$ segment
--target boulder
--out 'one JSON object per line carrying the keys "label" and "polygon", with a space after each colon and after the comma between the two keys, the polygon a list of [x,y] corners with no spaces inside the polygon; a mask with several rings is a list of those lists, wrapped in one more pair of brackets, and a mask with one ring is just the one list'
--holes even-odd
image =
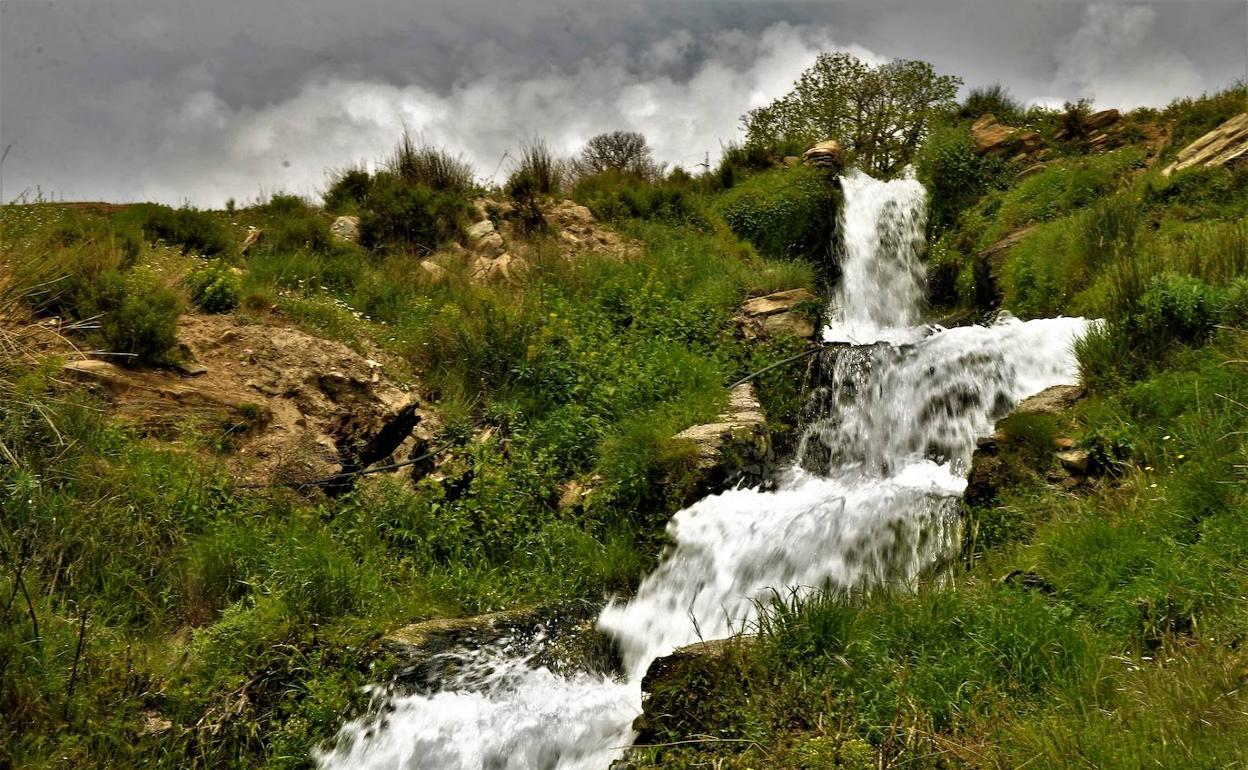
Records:
{"label": "boulder", "polygon": [[[700,642],[683,647],[653,661],[642,679],[643,711],[633,723],[639,744],[659,743],[690,738],[705,734],[709,726],[716,724],[723,704],[714,703],[708,696],[718,691],[717,684],[727,678],[748,684],[748,680],[741,679],[743,658],[755,641],[752,637],[742,636],[729,639]],[[748,693],[743,691],[734,695],[748,698]]]}
{"label": "boulder", "polygon": [[487,283],[498,281],[512,282],[520,278],[527,272],[529,265],[527,261],[520,257],[507,253],[503,253],[493,258],[486,255],[481,255],[473,262],[470,280],[475,283]]}
{"label": "boulder", "polygon": [[742,304],[741,311],[748,316],[764,316],[791,310],[803,301],[815,300],[815,295],[805,288],[798,288],[774,293],[751,299]]}
{"label": "boulder", "polygon": [[764,479],[773,455],[770,433],[760,404],[750,383],[741,383],[729,391],[729,406],[715,422],[692,426],[676,434],[675,439],[693,444],[697,459],[691,494],[700,497],[744,480],[748,483],[760,482]]}
{"label": "boulder", "polygon": [[352,215],[344,215],[336,218],[331,226],[331,231],[333,238],[339,242],[355,244],[359,242],[360,234],[360,217]]}
{"label": "boulder", "polygon": [[784,333],[790,333],[800,338],[809,339],[815,335],[815,323],[797,308],[804,303],[813,301],[817,298],[805,288],[797,288],[750,299],[744,302],[735,318],[746,339],[775,336]]}
{"label": "boulder", "polygon": [[494,223],[488,219],[484,219],[474,224],[467,229],[466,233],[468,238],[474,242],[480,240],[488,235],[497,232]]}
{"label": "boulder", "polygon": [[251,250],[263,237],[263,230],[255,227],[248,227],[247,233],[242,243],[239,248],[239,254],[242,256],[247,256]]}
{"label": "boulder", "polygon": [[1196,140],[1180,151],[1174,162],[1163,170],[1163,174],[1168,176],[1175,171],[1197,166],[1211,167],[1230,164],[1248,158],[1248,111],[1232,118]]}
{"label": "boulder", "polygon": [[495,258],[500,256],[506,252],[506,244],[502,236],[498,232],[491,231],[472,242],[472,251],[477,254],[487,258]]}
{"label": "boulder", "polygon": [[445,268],[433,261],[427,259],[420,262],[420,267],[432,283],[441,283],[447,280],[449,276],[448,272]]}
{"label": "boulder", "polygon": [[791,334],[802,339],[811,339],[815,333],[815,326],[805,315],[795,312],[785,312],[777,314],[769,315],[763,318],[761,325],[762,336],[773,337],[785,333]]}
{"label": "boulder", "polygon": [[827,140],[818,143],[807,149],[803,155],[805,164],[821,168],[840,169],[844,167],[845,163],[844,151],[840,142],[836,140]]}
{"label": "boulder", "polygon": [[1083,125],[1086,131],[1097,131],[1106,128],[1115,124],[1121,120],[1121,115],[1119,110],[1113,108],[1092,113],[1083,121]]}
{"label": "boulder", "polygon": [[1061,465],[1068,473],[1085,476],[1090,472],[1092,465],[1091,459],[1089,453],[1083,450],[1075,449],[1060,451],[1055,455]]}
{"label": "boulder", "polygon": [[994,115],[986,113],[973,123],[971,129],[975,144],[973,150],[976,155],[999,156],[1010,155],[1016,160],[1022,160],[1043,148],[1043,139],[1039,133],[1020,129],[999,123]]}
{"label": "boulder", "polygon": [[1024,400],[1013,410],[1012,414],[1051,415],[1055,416],[1063,414],[1074,406],[1085,394],[1084,388],[1077,385],[1056,385],[1048,388]]}

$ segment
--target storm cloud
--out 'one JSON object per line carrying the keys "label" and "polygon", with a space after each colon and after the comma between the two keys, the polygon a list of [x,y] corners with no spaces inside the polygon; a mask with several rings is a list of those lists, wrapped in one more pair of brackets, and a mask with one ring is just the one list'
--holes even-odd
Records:
{"label": "storm cloud", "polygon": [[572,153],[593,133],[624,127],[644,132],[662,161],[688,168],[718,157],[723,144],[739,137],[741,114],[783,93],[820,50],[846,50],[877,62],[892,57],[923,58],[972,85],[1001,82],[1022,100],[1050,104],[1087,95],[1103,106],[1160,106],[1175,97],[1220,88],[1246,75],[1248,12],[1242,2],[1163,3],[1154,5],[918,2],[878,4],[688,2],[604,3],[545,0],[505,8],[480,0],[415,4],[390,0],[342,3],[325,0],[202,3],[141,0],[6,0],[0,7],[0,145],[13,145],[3,169],[4,198],[36,194],[65,199],[150,200],[216,206],[231,197],[244,201],[282,190],[313,196],[324,186],[327,171],[383,157],[405,128],[470,160],[484,180],[505,174],[509,156],[523,140],[542,136],[561,152]]}

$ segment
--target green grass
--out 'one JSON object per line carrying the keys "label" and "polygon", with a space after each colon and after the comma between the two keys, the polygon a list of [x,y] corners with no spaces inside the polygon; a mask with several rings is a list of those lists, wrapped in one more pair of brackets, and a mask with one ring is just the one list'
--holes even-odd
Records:
{"label": "green grass", "polygon": [[[732,741],[695,748],[638,751],[642,766],[691,767],[714,761],[725,767],[757,767],[764,746],[774,767],[805,767],[794,747],[813,735],[838,745],[864,740],[885,767],[1140,767],[1156,761],[1167,767],[1229,767],[1246,760],[1237,736],[1248,724],[1248,696],[1241,687],[1246,660],[1240,646],[1248,631],[1248,551],[1248,482],[1242,469],[1248,454],[1248,380],[1243,375],[1248,333],[1233,330],[1202,349],[1188,351],[1164,373],[1082,406],[1073,426],[1081,442],[1117,430],[1129,461],[1081,497],[1058,492],[1035,474],[1021,479],[972,515],[990,523],[1006,516],[1015,520],[1003,536],[969,550],[949,580],[909,593],[885,592],[849,599],[827,595],[766,606],[751,646],[663,686],[650,713],[659,726],[652,742],[676,741],[702,731]],[[1006,450],[1034,468],[1031,445],[1052,435],[1052,425],[1012,425]],[[1000,580],[1020,572],[1026,579]]]}
{"label": "green grass", "polygon": [[[998,487],[964,510],[962,559],[944,578],[913,591],[779,600],[764,608],[753,639],[657,685],[648,708],[646,740],[657,747],[633,751],[638,767],[777,767],[1036,768],[1239,767],[1248,760],[1238,736],[1248,725],[1243,641],[1248,633],[1248,400],[1244,214],[1248,201],[1243,170],[1200,169],[1165,177],[1141,166],[1136,148],[1085,158],[1066,147],[1046,170],[1017,182],[996,178],[976,200],[940,200],[953,222],[927,254],[943,301],[986,307],[997,303],[1025,317],[1077,313],[1103,317],[1107,323],[1077,346],[1082,375],[1094,394],[1067,416],[1011,418],[1000,426]],[[1242,89],[1172,106],[1166,114],[1186,142],[1242,108]],[[1091,455],[1098,474],[1090,485],[1068,493],[1047,480],[1057,436],[1069,436]],[[934,173],[971,174],[957,136],[948,135],[930,152]],[[1031,234],[989,264],[975,254],[1025,225]]]}
{"label": "green grass", "polygon": [[[531,270],[515,284],[477,285],[449,259],[447,280],[435,281],[420,267],[421,249],[345,247],[329,237],[330,216],[289,195],[229,213],[160,214],[202,230],[241,238],[245,225],[265,232],[245,257],[226,247],[209,262],[152,241],[139,225],[147,210],[57,212],[43,207],[4,208],[7,264],[42,250],[57,256],[42,273],[8,285],[13,307],[51,313],[51,300],[26,291],[44,278],[81,275],[80,293],[57,295],[55,311],[82,318],[113,275],[120,286],[147,279],[190,294],[203,309],[238,313],[240,323],[269,315],[363,350],[377,344],[396,356],[390,367],[434,400],[443,426],[437,443],[451,442],[444,481],[370,478],[341,499],[239,488],[223,466],[232,444],[189,429],[157,442],[107,419],[103,405],[56,382],[54,361],[41,367],[16,348],[0,354],[0,441],[9,449],[0,460],[0,568],[0,595],[15,597],[0,634],[0,765],[306,767],[311,747],[363,706],[362,684],[385,680],[388,663],[376,643],[381,632],[418,619],[463,615],[631,590],[663,544],[663,524],[690,495],[694,456],[670,437],[692,423],[713,418],[725,404],[725,384],[791,354],[803,343],[787,337],[749,348],[736,335],[733,313],[746,296],[815,283],[809,262],[765,260],[720,222],[670,216],[698,195],[692,188],[673,197],[663,190],[635,192],[641,219],[622,214],[617,226],[645,247],[628,260],[598,255],[561,259],[550,235],[535,234]],[[781,433],[797,412],[796,372],[781,368],[759,383]],[[592,490],[580,506],[559,510],[564,484],[576,480]],[[174,722],[168,734],[143,732],[151,713]]]}

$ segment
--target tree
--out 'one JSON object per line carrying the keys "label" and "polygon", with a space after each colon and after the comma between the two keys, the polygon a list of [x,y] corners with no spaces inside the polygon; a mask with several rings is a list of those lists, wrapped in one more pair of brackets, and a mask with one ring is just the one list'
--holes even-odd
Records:
{"label": "tree", "polygon": [[753,110],[743,117],[748,144],[810,143],[827,139],[838,139],[856,158],[857,166],[878,174],[892,174],[909,163],[935,115],[956,108],[955,95],[962,82],[957,76],[937,75],[930,63],[898,59],[874,67],[847,53],[822,53],[813,66],[802,73],[791,92],[768,105]]}
{"label": "tree", "polygon": [[641,133],[617,130],[612,132],[597,135],[588,140],[579,157],[574,161],[578,176],[587,176],[610,170],[646,177],[652,176],[657,169],[645,137]]}

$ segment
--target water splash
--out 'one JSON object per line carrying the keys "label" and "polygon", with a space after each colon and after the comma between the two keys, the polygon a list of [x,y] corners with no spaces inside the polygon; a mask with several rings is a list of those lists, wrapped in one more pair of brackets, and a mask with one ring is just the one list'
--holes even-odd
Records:
{"label": "water splash", "polygon": [[631,724],[642,708],[641,678],[654,659],[692,641],[726,637],[754,622],[757,604],[773,595],[835,587],[848,589],[882,582],[909,584],[956,548],[956,503],[976,438],[1022,398],[1051,385],[1077,381],[1073,342],[1088,326],[1082,318],[1023,322],[1007,317],[992,326],[943,329],[918,325],[923,282],[918,256],[923,225],[923,188],[911,175],[885,184],[854,171],[845,178],[844,281],[831,337],[844,336],[874,343],[838,347],[823,355],[821,384],[810,396],[797,461],[774,493],[742,488],[711,496],[675,515],[667,529],[674,544],[631,601],[607,606],[597,625],[617,640],[624,655],[624,676],[556,673],[535,663],[537,646],[516,650],[505,645],[458,653],[457,672],[438,691],[388,697],[380,717],[361,718],[343,727],[337,747],[315,757],[324,769],[485,770],[605,770],[633,738]]}

